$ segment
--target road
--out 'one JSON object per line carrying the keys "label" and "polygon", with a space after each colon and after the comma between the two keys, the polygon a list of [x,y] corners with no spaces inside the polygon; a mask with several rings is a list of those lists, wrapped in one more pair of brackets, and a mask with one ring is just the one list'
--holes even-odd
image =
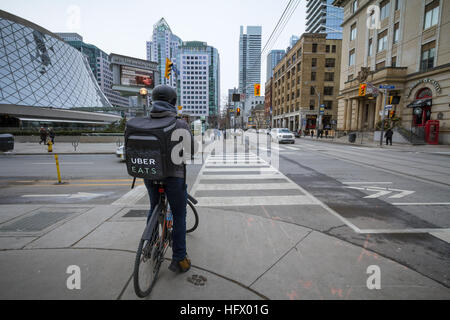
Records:
{"label": "road", "polygon": [[[214,153],[204,156],[205,163],[188,165],[189,192],[197,198],[201,222],[199,232],[189,236],[189,252],[197,267],[223,286],[205,296],[188,288],[180,288],[180,295],[188,291],[194,299],[225,298],[254,298],[253,294],[269,299],[326,298],[407,298],[450,298],[450,174],[449,155],[445,153],[422,152],[415,150],[395,150],[335,144],[300,138],[294,145],[272,145],[255,149],[255,137],[250,135],[250,143],[241,147],[218,142]],[[134,252],[143,221],[126,219],[125,208],[147,209],[148,197],[141,181],[134,191],[130,191],[131,181],[122,162],[113,155],[67,155],[60,157],[64,185],[56,185],[56,169],[51,156],[0,156],[0,204],[3,208],[0,219],[0,244],[6,255],[23,254],[44,248],[63,248],[72,254],[75,249],[104,248],[128,254]],[[43,227],[34,233],[11,233],[10,223],[33,211],[51,207],[74,209],[73,220]],[[364,291],[365,268],[373,264],[382,266],[386,273],[385,290],[378,294]],[[161,283],[155,287],[156,297],[184,298],[165,289],[173,280],[163,273]],[[125,299],[134,297],[128,278],[123,278],[111,292]],[[8,256],[2,261],[10,261],[6,269],[14,269],[14,259]],[[84,214],[91,217],[88,223],[78,221]],[[0,284],[11,286],[7,279],[0,279]],[[83,230],[76,230],[72,225],[83,224]],[[125,270],[131,274],[131,261]],[[232,283],[239,284],[241,289],[232,288]],[[116,234],[117,239],[104,236]]]}

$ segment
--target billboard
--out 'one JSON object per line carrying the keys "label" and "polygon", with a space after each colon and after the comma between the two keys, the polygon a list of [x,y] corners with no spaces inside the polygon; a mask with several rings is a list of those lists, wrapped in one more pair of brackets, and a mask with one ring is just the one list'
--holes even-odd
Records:
{"label": "billboard", "polygon": [[124,86],[144,87],[148,88],[153,89],[155,85],[154,71],[145,70],[140,68],[122,65],[120,69],[120,84]]}

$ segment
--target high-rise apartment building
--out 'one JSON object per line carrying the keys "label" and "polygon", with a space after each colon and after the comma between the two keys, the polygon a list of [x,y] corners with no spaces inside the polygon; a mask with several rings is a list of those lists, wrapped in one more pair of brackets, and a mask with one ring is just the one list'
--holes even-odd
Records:
{"label": "high-rise apartment building", "polygon": [[254,96],[254,84],[261,84],[261,56],[262,26],[248,26],[244,32],[244,26],[240,26],[239,54],[239,91],[247,96]]}
{"label": "high-rise apartment building", "polygon": [[275,67],[281,60],[285,54],[285,50],[271,50],[267,56],[267,60],[266,77],[266,81],[268,81],[272,78],[273,74],[273,70]]}
{"label": "high-rise apartment building", "polygon": [[183,113],[191,115],[193,119],[218,115],[220,110],[220,60],[218,52],[216,48],[209,46],[204,42],[192,41],[183,42],[180,48],[178,56],[178,62],[180,74],[178,78],[178,93],[180,106],[183,106]]}
{"label": "high-rise apartment building", "polygon": [[343,21],[343,17],[344,13],[342,8],[333,5],[334,0],[307,0],[307,12],[306,33],[327,33],[327,39],[342,39],[342,29],[341,25]]}
{"label": "high-rise apartment building", "polygon": [[178,68],[177,58],[182,42],[180,38],[173,34],[168,24],[163,17],[154,25],[153,29],[152,40],[146,43],[147,60],[150,61],[157,62],[159,66],[159,83],[169,85],[175,88],[177,83],[176,77],[172,76],[169,80],[165,78],[165,73],[166,57]]}
{"label": "high-rise apartment building", "polygon": [[[393,105],[387,118],[391,118],[393,123],[397,120],[397,127],[402,127],[409,132],[403,138],[416,141],[426,141],[425,130],[427,124],[439,122],[439,143],[450,144],[450,43],[449,39],[450,29],[450,2],[446,0],[386,0],[382,1],[368,0],[336,0],[333,4],[343,8],[345,13],[343,25],[342,62],[340,84],[338,129],[349,132],[358,130],[375,131],[381,128],[382,111],[385,100],[384,90],[379,90],[380,85],[388,85],[394,88],[388,95],[401,97]],[[379,22],[373,14],[371,21],[372,28],[367,28],[368,16],[367,8],[373,5],[379,8]],[[359,84],[367,84],[369,88],[364,96],[359,94]],[[394,134],[394,140],[406,131],[399,129],[398,133]]]}
{"label": "high-rise apartment building", "polygon": [[130,106],[129,98],[123,97],[118,92],[111,90],[113,78],[110,66],[109,56],[105,52],[93,45],[83,42],[83,38],[81,35],[74,33],[57,33],[63,40],[83,54],[87,58],[90,67],[96,80],[102,91],[113,106],[126,108]]}

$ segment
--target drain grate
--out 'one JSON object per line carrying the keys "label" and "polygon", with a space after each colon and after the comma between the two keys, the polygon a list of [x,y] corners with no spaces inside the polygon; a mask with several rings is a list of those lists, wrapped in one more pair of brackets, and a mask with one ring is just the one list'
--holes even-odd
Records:
{"label": "drain grate", "polygon": [[187,281],[195,285],[196,286],[204,286],[206,284],[207,280],[207,278],[203,276],[199,275],[192,275],[192,276],[187,278]]}
{"label": "drain grate", "polygon": [[8,224],[0,227],[0,232],[36,232],[41,231],[60,221],[61,221],[78,212],[80,210],[72,211],[60,208],[57,210],[48,208],[46,209],[40,209],[35,213],[31,215],[15,221]]}
{"label": "drain grate", "polygon": [[130,210],[122,217],[129,218],[138,218],[147,217],[149,210]]}

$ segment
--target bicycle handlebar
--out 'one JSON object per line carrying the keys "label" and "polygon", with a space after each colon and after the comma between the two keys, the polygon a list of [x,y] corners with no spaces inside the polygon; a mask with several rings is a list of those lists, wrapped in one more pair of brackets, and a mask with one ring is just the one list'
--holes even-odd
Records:
{"label": "bicycle handlebar", "polygon": [[188,195],[188,200],[190,200],[195,206],[198,202],[198,201],[190,195],[188,193],[187,197]]}

